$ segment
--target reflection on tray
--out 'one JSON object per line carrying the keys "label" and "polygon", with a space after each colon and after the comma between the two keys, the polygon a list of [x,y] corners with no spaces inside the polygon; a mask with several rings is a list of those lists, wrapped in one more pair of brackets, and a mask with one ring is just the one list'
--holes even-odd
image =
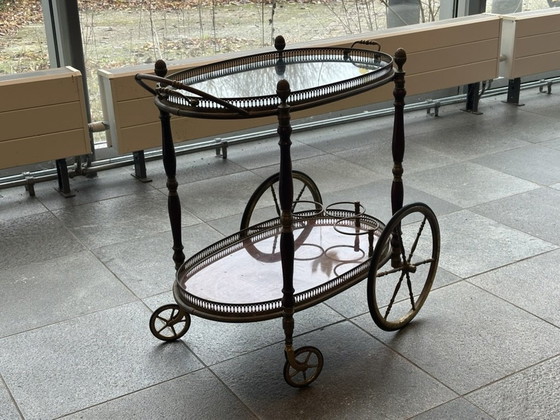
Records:
{"label": "reflection on tray", "polygon": [[[273,301],[282,298],[282,271],[280,247],[281,228],[279,219],[274,219],[251,228],[252,234],[242,232],[224,239],[191,258],[179,272],[178,285],[186,294],[204,300],[234,305]],[[294,247],[295,251],[294,272],[294,286],[296,295],[310,292],[319,288],[327,290],[345,282],[364,276],[371,253],[384,226],[377,219],[365,214],[358,216],[346,210],[338,209],[328,215],[324,214],[310,218],[303,217],[294,221]]]}

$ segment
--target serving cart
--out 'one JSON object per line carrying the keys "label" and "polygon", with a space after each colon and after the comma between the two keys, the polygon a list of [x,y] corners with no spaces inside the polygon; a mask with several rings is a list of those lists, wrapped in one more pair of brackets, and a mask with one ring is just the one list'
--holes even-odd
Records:
{"label": "serving cart", "polygon": [[[223,322],[251,322],[281,317],[285,337],[285,362],[283,373],[287,383],[295,387],[306,387],[319,376],[323,366],[323,357],[319,349],[308,345],[294,349],[294,313],[324,301],[367,278],[367,299],[372,318],[379,327],[387,331],[401,329],[414,318],[427,298],[437,270],[440,242],[438,222],[432,210],[422,202],[403,206],[402,164],[404,153],[403,111],[405,94],[403,66],[406,60],[405,50],[400,49],[392,56],[380,51],[379,45],[372,41],[360,41],[347,48],[338,47],[286,49],[284,39],[277,36],[274,51],[237,58],[169,74],[162,59],[156,62],[154,74],[137,74],[136,81],[153,95],[160,114],[162,133],[163,163],[167,177],[168,201],[176,276],[173,287],[175,303],[162,306],[153,313],[150,320],[150,330],[160,340],[171,341],[182,337],[189,328],[192,315]],[[280,154],[279,172],[266,179],[255,191],[246,206],[238,232],[217,242],[185,260],[181,234],[181,212],[176,175],[176,160],[170,122],[170,114],[197,118],[238,119],[277,116]],[[387,224],[368,214],[360,202],[341,202],[325,205],[315,182],[305,173],[292,170],[290,116],[292,112],[322,105],[372,90],[390,82],[394,83],[394,120],[392,144],[393,161],[391,198],[392,216]]]}

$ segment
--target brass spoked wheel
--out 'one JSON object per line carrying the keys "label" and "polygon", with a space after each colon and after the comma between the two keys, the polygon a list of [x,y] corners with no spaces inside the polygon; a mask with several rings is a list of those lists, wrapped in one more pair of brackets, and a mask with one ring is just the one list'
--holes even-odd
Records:
{"label": "brass spoked wheel", "polygon": [[191,322],[190,315],[181,310],[179,306],[175,304],[168,304],[160,307],[154,311],[150,319],[150,330],[155,337],[163,341],[173,341],[182,337],[189,329]]}
{"label": "brass spoked wheel", "polygon": [[284,380],[290,385],[297,388],[302,388],[312,383],[320,375],[323,365],[323,355],[317,348],[310,346],[305,346],[295,350],[294,355],[295,362],[290,363],[290,358],[288,355],[284,367]]}
{"label": "brass spoked wheel", "polygon": [[440,246],[440,231],[436,216],[428,206],[422,203],[414,203],[406,206],[394,214],[382,233],[373,253],[368,279],[368,301],[370,313],[375,323],[382,329],[388,331],[398,330],[408,324],[417,314],[426,300],[432,286],[438,265]]}
{"label": "brass spoked wheel", "polygon": [[[242,231],[247,228],[258,223],[280,216],[279,185],[279,173],[276,173],[262,182],[252,195],[246,206],[241,220],[240,229]],[[293,187],[294,194],[293,201],[292,212],[315,210],[319,213],[322,209],[322,198],[319,190],[316,184],[309,176],[302,172],[298,171],[292,171]]]}

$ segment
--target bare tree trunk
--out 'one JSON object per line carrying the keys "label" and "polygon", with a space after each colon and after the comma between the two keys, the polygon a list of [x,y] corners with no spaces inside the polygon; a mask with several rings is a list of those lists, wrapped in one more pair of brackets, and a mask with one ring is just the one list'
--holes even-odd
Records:
{"label": "bare tree trunk", "polygon": [[203,14],[203,7],[202,0],[199,0],[198,3],[198,10],[199,22],[200,40],[202,41],[204,38],[204,33]]}
{"label": "bare tree trunk", "polygon": [[153,8],[150,4],[148,7],[150,26],[152,38],[153,48],[154,54],[156,59],[162,58],[162,54],[160,46],[159,38],[153,17]]}
{"label": "bare tree trunk", "polygon": [[214,53],[218,53],[218,41],[217,37],[216,16],[216,0],[212,0],[212,4],[211,8],[212,12],[212,25],[214,45]]}
{"label": "bare tree trunk", "polygon": [[275,29],[274,25],[274,21],[275,13],[277,5],[277,0],[272,0],[272,3],[271,16],[269,21],[270,25],[271,32],[270,45],[274,45]]}
{"label": "bare tree trunk", "polygon": [[265,1],[267,0],[261,0],[261,28],[262,32],[261,41],[261,46],[265,47]]}

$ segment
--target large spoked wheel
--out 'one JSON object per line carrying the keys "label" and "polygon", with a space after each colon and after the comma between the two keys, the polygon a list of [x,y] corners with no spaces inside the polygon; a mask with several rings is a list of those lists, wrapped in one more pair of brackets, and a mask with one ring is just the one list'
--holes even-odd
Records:
{"label": "large spoked wheel", "polygon": [[150,319],[150,330],[155,337],[163,341],[173,341],[182,337],[189,329],[191,322],[190,315],[181,310],[179,306],[175,304],[168,304],[160,307],[154,311]]}
{"label": "large spoked wheel", "polygon": [[382,233],[373,253],[368,279],[368,302],[371,316],[376,324],[382,329],[388,331],[398,330],[408,324],[417,314],[426,300],[432,286],[437,269],[440,249],[440,231],[436,216],[428,206],[422,203],[415,203],[403,207],[392,217]]}
{"label": "large spoked wheel", "polygon": [[323,365],[323,355],[317,348],[309,346],[305,346],[298,349],[294,352],[295,363],[293,367],[289,360],[286,360],[284,367],[284,379],[289,385],[298,388],[305,387],[312,383],[320,375]]}
{"label": "large spoked wheel", "polygon": [[[276,173],[265,180],[253,193],[246,206],[241,220],[240,229],[242,231],[251,226],[270,219],[280,216],[279,185],[279,173]],[[293,187],[294,194],[292,212],[315,210],[319,213],[322,209],[322,198],[319,190],[316,184],[309,176],[302,172],[298,171],[292,171]]]}

